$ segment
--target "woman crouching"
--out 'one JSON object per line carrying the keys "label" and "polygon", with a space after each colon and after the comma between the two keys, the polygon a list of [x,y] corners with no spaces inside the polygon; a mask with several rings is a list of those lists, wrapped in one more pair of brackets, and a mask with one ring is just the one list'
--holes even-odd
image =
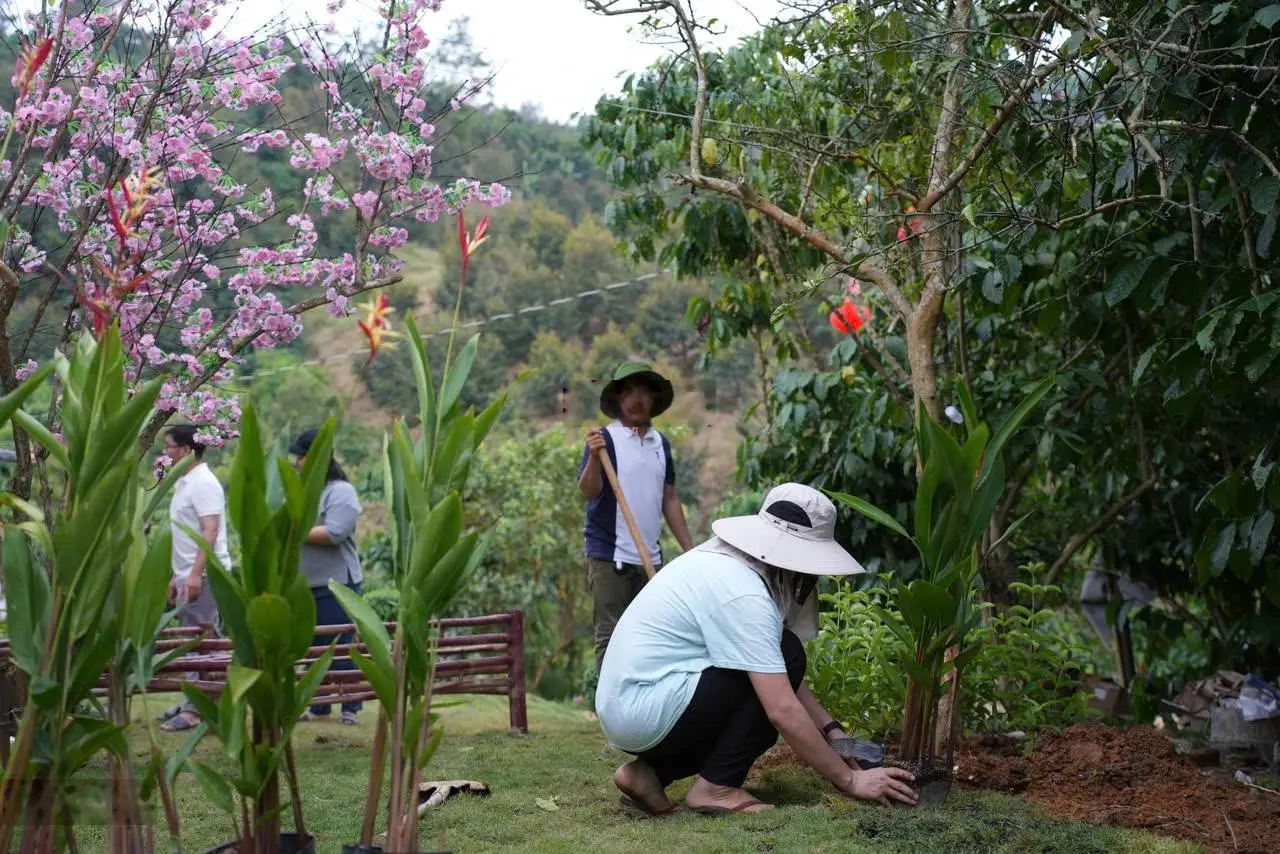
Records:
{"label": "woman crouching", "polygon": [[911,773],[894,767],[862,770],[836,753],[830,742],[846,735],[803,683],[807,659],[801,642],[817,633],[817,608],[813,592],[819,576],[860,574],[865,571],[834,539],[835,506],[811,487],[790,483],[772,489],[758,515],[715,520],[714,538],[671,562],[644,587],[619,620],[602,663],[595,708],[610,744],[637,757],[614,772],[624,805],[662,816],[678,809],[664,791],[674,781],[697,775],[684,801],[689,808],[702,813],[753,812],[773,809],[741,788],[754,762],[782,736],[795,753],[846,795],[887,805],[893,800],[915,805]]}

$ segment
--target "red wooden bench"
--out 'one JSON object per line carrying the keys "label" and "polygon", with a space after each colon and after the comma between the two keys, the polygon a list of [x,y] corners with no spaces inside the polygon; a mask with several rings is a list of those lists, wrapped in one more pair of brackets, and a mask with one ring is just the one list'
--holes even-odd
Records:
{"label": "red wooden bench", "polygon": [[[438,621],[440,634],[433,686],[434,694],[499,695],[508,697],[510,728],[526,734],[528,730],[524,662],[523,611],[515,610],[499,614],[476,617],[445,618]],[[162,667],[148,686],[149,692],[178,692],[183,684],[191,684],[215,698],[225,685],[225,672],[231,660],[231,641],[202,628],[173,628],[164,630],[156,644],[156,652],[170,651],[199,638],[197,646]],[[337,671],[330,669],[312,703],[320,704],[362,701],[376,699],[371,687],[360,670]],[[317,626],[317,636],[332,637],[356,630],[352,625]],[[352,646],[367,652],[363,643],[335,647],[335,661],[349,660]],[[323,653],[327,646],[312,647],[303,663],[310,663]],[[0,659],[8,655],[8,640],[0,640]],[[387,630],[394,635],[396,623],[385,623]],[[200,677],[193,681],[183,675],[197,672]],[[105,677],[97,692],[105,693]]]}

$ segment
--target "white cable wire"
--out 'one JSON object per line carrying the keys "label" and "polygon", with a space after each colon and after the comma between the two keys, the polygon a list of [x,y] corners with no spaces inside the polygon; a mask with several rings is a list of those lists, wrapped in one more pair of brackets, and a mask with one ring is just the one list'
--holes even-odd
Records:
{"label": "white cable wire", "polygon": [[[580,292],[573,296],[559,298],[544,304],[535,304],[461,324],[458,331],[471,329],[573,302],[592,296],[602,296],[607,291],[613,291],[655,279],[664,274],[672,274],[674,270],[667,268],[622,281]],[[250,374],[238,375],[227,380],[210,383],[220,387],[225,383],[238,382],[250,382],[257,378],[323,364],[330,361],[364,355],[368,352],[367,347],[303,361],[289,366],[258,371]],[[421,335],[424,340],[448,335],[454,330],[451,326]]]}

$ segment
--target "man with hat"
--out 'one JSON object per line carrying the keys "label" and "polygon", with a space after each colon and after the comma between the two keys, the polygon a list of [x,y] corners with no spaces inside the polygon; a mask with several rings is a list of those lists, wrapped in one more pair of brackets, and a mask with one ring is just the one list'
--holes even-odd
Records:
{"label": "man with hat", "polygon": [[673,781],[698,775],[684,799],[688,807],[702,813],[757,812],[772,808],[740,788],[757,758],[776,743],[779,732],[797,755],[847,795],[888,805],[891,799],[913,805],[916,801],[910,772],[895,768],[860,769],[855,759],[843,760],[831,743],[845,733],[804,684],[806,657],[802,641],[817,634],[814,588],[821,575],[842,576],[865,572],[858,562],[834,541],[835,507],[823,494],[808,486],[790,483],[772,489],[758,514],[714,521],[714,538],[678,558],[641,591],[617,625],[602,667],[596,697],[596,712],[610,744],[637,757],[614,772],[624,805],[657,816],[677,810],[664,791]]}
{"label": "man with hat", "polygon": [[[671,407],[674,395],[672,384],[644,362],[622,363],[600,394],[600,410],[614,421],[604,427],[590,427],[579,471],[579,487],[587,501],[584,536],[594,608],[594,637],[598,668],[619,618],[647,581],[639,548],[643,548],[655,568],[663,563],[659,540],[662,517],[666,520],[682,549],[687,552],[693,545],[675,485],[675,467],[669,440],[652,428],[651,420]],[[644,542],[635,543],[613,489],[604,477],[598,453],[604,449],[615,471],[624,498]]]}

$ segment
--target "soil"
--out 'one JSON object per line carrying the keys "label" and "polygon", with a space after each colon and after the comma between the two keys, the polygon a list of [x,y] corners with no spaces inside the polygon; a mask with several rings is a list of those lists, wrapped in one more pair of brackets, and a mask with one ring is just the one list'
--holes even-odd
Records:
{"label": "soil", "polygon": [[1100,724],[1078,724],[1062,732],[1040,735],[1033,753],[1023,757],[1020,744],[967,742],[960,751],[956,781],[959,785],[1015,793],[1059,816],[1104,825],[1140,828],[1158,834],[1201,843],[1211,852],[1280,852],[1280,797],[1248,788],[1220,769],[1201,769],[1190,757],[1179,755],[1169,737],[1149,726],[1120,730]]}
{"label": "soil", "polygon": [[[1104,826],[1128,827],[1199,843],[1210,852],[1248,852],[1262,854],[1280,851],[1280,796],[1245,787],[1222,768],[1201,769],[1191,757],[1179,755],[1167,735],[1147,726],[1121,730],[1099,724],[1078,724],[1059,733],[1039,734],[1034,751],[1024,756],[1023,742],[997,737],[974,738],[963,744],[956,758],[955,786],[1015,794],[1057,816]],[[752,774],[773,766],[800,764],[790,748],[782,744],[762,756]]]}

